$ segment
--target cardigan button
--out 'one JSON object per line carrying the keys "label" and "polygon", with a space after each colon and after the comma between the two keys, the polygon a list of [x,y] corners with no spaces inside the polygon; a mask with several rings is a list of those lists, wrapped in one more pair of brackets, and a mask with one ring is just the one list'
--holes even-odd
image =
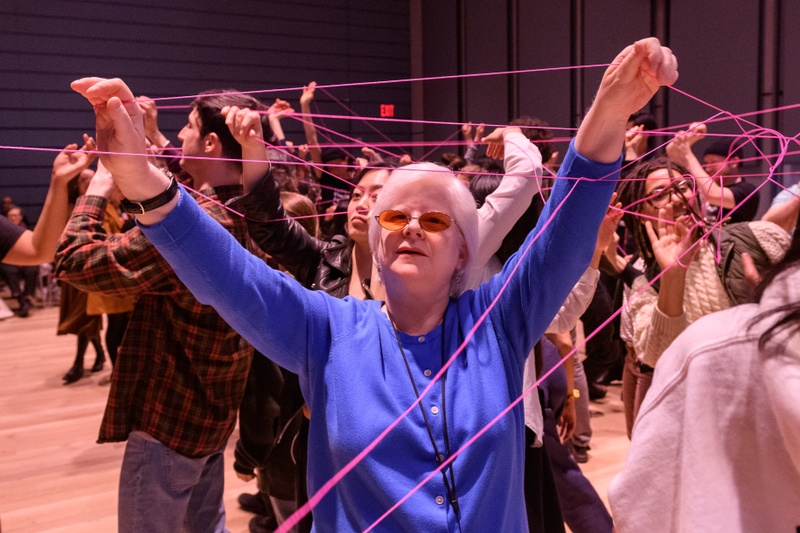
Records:
{"label": "cardigan button", "polygon": [[423,372],[424,376],[426,377],[430,377],[432,375],[432,371],[429,369],[425,369]]}
{"label": "cardigan button", "polygon": [[431,409],[432,414],[437,415],[439,412],[439,408],[436,406],[432,406]]}
{"label": "cardigan button", "polygon": [[418,338],[418,342],[423,343],[421,342],[425,342],[426,338],[425,336],[419,336]]}
{"label": "cardigan button", "polygon": [[439,495],[435,497],[435,500],[436,504],[441,505],[444,503],[444,499],[443,496]]}

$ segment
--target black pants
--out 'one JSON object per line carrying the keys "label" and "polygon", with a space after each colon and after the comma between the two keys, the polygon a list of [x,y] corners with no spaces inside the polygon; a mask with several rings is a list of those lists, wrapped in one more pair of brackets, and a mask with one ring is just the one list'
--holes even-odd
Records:
{"label": "black pants", "polygon": [[131,313],[113,313],[107,315],[107,328],[105,337],[106,345],[112,365],[116,365],[116,360],[117,352],[123,338]]}
{"label": "black pants", "polygon": [[[624,357],[624,353],[620,349],[615,329],[614,322],[610,322],[598,331],[596,335],[586,342],[586,359],[582,362],[587,381],[590,387]],[[588,335],[594,331],[613,314],[614,310],[612,298],[604,284],[600,283],[597,287],[595,294],[589,306],[581,318],[584,328],[584,332]]]}
{"label": "black pants", "polygon": [[[37,279],[39,272],[39,267],[35,266],[20,266],[0,264],[0,275],[8,286],[12,294],[12,297],[17,298],[21,296],[26,296],[29,298],[34,297],[37,284]],[[24,289],[20,283],[24,280]]]}
{"label": "black pants", "polygon": [[535,440],[535,433],[526,427],[526,451],[524,484],[526,508],[530,533],[564,533],[565,529],[550,460],[545,446],[538,448],[531,447]]}

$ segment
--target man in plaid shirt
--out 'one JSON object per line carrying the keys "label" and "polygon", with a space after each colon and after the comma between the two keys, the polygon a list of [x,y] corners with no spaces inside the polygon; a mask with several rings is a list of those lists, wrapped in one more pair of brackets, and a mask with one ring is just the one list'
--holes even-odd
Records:
{"label": "man in plaid shirt", "polygon": [[[138,298],[119,351],[98,442],[127,441],[119,484],[119,532],[175,532],[226,531],[223,498],[223,450],[232,432],[254,350],[211,308],[197,301],[138,228],[119,234],[107,235],[102,227],[106,203],[113,184],[108,171],[100,167],[85,196],[79,198],[57,249],[57,272],[60,279],[86,291],[122,297],[131,296]],[[177,138],[183,142],[181,165],[193,178],[200,195],[194,195],[199,204],[244,245],[250,249],[246,222],[219,205],[240,194],[243,176],[263,176],[268,170],[265,148],[261,123],[253,112],[244,135],[241,120],[249,110],[262,108],[253,97],[218,92],[196,98],[187,122]]]}

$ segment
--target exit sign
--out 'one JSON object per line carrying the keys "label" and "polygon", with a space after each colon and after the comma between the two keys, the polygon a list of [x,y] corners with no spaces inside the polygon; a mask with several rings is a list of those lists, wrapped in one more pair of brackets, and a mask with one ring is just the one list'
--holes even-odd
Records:
{"label": "exit sign", "polygon": [[390,117],[394,117],[394,104],[380,104],[380,117],[385,118]]}

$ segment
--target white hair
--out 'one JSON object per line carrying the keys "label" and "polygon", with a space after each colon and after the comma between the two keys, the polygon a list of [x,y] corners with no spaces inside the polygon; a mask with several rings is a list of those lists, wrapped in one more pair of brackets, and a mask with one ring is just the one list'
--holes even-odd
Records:
{"label": "white hair", "polygon": [[[448,168],[434,163],[424,162],[405,166],[393,170],[375,202],[371,214],[375,216],[388,209],[392,209],[403,200],[403,191],[411,184],[430,183],[431,194],[442,194],[447,215],[454,219],[458,234],[466,249],[466,258],[463,268],[454,271],[451,282],[450,295],[455,298],[462,293],[473,269],[478,247],[478,218],[475,200],[461,180]],[[380,269],[380,259],[378,255],[380,249],[381,227],[371,215],[369,222],[369,241],[373,256],[373,260]]]}

